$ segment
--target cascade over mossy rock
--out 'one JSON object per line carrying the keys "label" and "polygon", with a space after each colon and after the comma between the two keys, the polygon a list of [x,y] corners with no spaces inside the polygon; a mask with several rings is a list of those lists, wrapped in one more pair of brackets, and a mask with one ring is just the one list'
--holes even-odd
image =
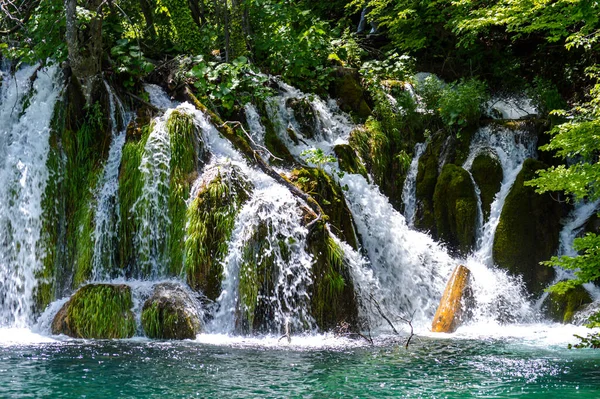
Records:
{"label": "cascade over mossy rock", "polygon": [[565,323],[569,323],[573,321],[573,315],[585,305],[592,303],[592,299],[590,295],[583,286],[578,286],[568,290],[564,293],[550,292],[542,304],[542,310],[548,318],[556,322]]}
{"label": "cascade over mossy rock", "polygon": [[[293,110],[294,118],[297,123],[301,133],[305,138],[314,139],[317,133],[317,118],[314,110],[310,102],[307,98],[289,98],[286,103],[287,107]],[[293,136],[291,136],[292,140],[296,142],[297,138],[294,140]],[[293,130],[290,134],[294,134]]]}
{"label": "cascade over mossy rock", "polygon": [[360,77],[356,69],[337,67],[333,75],[334,79],[330,87],[330,94],[337,99],[338,104],[341,109],[346,112],[352,112],[360,118],[365,119],[373,113],[366,100],[366,93],[360,84]]}
{"label": "cascade over mossy rock", "polygon": [[348,144],[339,144],[334,147],[334,152],[336,155],[340,169],[345,172],[351,174],[359,174],[366,178],[367,178],[367,172],[365,167],[361,160],[352,147]]}
{"label": "cascade over mossy rock", "polygon": [[529,292],[539,294],[551,283],[554,276],[554,269],[539,264],[539,262],[547,260],[557,252],[561,227],[560,221],[563,211],[561,204],[552,198],[551,193],[541,194],[535,193],[535,188],[523,184],[534,178],[537,170],[546,169],[546,164],[534,159],[527,159],[512,188],[506,199],[494,239],[493,248],[493,257],[496,264],[514,274],[521,276]]}
{"label": "cascade over mossy rock", "polygon": [[342,189],[339,184],[335,181],[325,172],[321,169],[317,168],[303,168],[292,171],[290,175],[290,180],[303,191],[309,194],[318,202],[328,218],[328,220],[335,229],[335,233],[341,238],[355,248],[357,248],[358,244],[355,232],[353,217],[346,203]]}
{"label": "cascade over mossy rock", "polygon": [[478,155],[474,160],[471,169],[471,173],[480,190],[483,215],[485,221],[489,218],[491,210],[491,205],[496,195],[500,190],[503,178],[503,172],[501,164],[495,156],[487,152],[485,152]]}
{"label": "cascade over mossy rock", "polygon": [[440,168],[439,163],[440,152],[443,142],[443,136],[440,134],[434,134],[431,141],[422,155],[419,160],[416,179],[416,209],[414,227],[421,231],[429,232],[435,237],[437,233],[434,214],[433,199]]}
{"label": "cascade over mossy rock", "polygon": [[191,288],[202,293],[212,300],[216,300],[221,291],[222,267],[221,262],[228,250],[228,243],[232,233],[236,217],[243,203],[247,201],[253,188],[252,184],[238,166],[230,164],[220,164],[204,171],[203,180],[199,188],[198,193],[190,205],[187,212],[187,220],[185,248],[186,253],[185,262],[187,281]]}
{"label": "cascade over mossy rock", "polygon": [[158,339],[168,339],[172,340],[193,339],[201,332],[201,322],[198,310],[198,303],[182,285],[174,283],[162,283],[156,285],[151,296],[144,303],[141,317],[142,327],[145,333],[149,338]]}
{"label": "cascade over mossy rock", "polygon": [[432,331],[437,332],[452,333],[457,329],[467,316],[472,299],[472,293],[469,280],[471,273],[469,269],[462,265],[458,265],[454,270],[448,282],[433,320],[432,325]]}
{"label": "cascade over mossy rock", "polygon": [[79,289],[63,306],[56,315],[52,322],[51,329],[53,334],[64,334],[76,338],[117,339],[133,337],[136,329],[135,317],[132,311],[133,306],[131,289],[128,285],[98,284],[89,284]]}
{"label": "cascade over mossy rock", "polygon": [[344,258],[343,249],[332,239],[323,222],[319,221],[308,236],[307,251],[313,255],[315,262],[312,267],[313,285],[311,292],[311,304],[312,314],[319,328],[324,331],[331,330],[346,322],[351,330],[358,330],[358,305],[353,282],[348,265]]}
{"label": "cascade over mossy rock", "polygon": [[437,235],[443,241],[452,249],[462,254],[468,253],[474,246],[476,236],[477,200],[473,183],[468,172],[461,167],[453,164],[446,164],[443,168],[437,181],[434,192],[434,212]]}

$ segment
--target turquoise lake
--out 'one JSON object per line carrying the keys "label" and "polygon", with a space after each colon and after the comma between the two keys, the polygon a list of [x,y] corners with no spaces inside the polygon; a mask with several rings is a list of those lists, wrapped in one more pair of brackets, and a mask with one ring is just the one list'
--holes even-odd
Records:
{"label": "turquoise lake", "polygon": [[203,335],[196,341],[166,342],[137,339],[121,341],[43,340],[48,342],[0,343],[0,398],[524,398],[600,398],[600,350],[568,350],[564,344],[544,344],[521,337],[510,337],[486,339],[417,337],[406,351],[400,339],[378,338],[374,347],[361,342],[322,336],[294,338],[291,344],[279,343],[276,338],[253,339]]}

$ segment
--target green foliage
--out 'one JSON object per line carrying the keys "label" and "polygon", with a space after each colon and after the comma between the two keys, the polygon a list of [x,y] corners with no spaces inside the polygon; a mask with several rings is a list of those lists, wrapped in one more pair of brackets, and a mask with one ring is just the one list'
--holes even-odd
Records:
{"label": "green foliage", "polygon": [[125,77],[123,83],[126,88],[130,88],[134,86],[135,82],[142,77],[149,73],[154,69],[154,65],[145,58],[139,46],[126,39],[119,39],[110,51],[111,55],[116,64],[116,72]]}
{"label": "green foliage", "polygon": [[579,338],[580,342],[574,345],[570,344],[568,346],[569,349],[575,348],[580,349],[587,348],[600,349],[600,333],[590,333],[585,337],[575,334],[575,337]]}
{"label": "green foliage", "polygon": [[313,16],[310,11],[302,9],[302,5],[295,5],[290,2],[282,2],[273,0],[265,1],[255,1],[250,1],[250,17],[254,32],[255,59],[260,60],[259,65],[267,70],[270,74],[280,75],[288,82],[293,84],[305,92],[325,92],[331,80],[331,68],[327,66],[327,60],[329,55],[334,52],[331,45],[332,31],[327,23]]}
{"label": "green foliage", "polygon": [[382,81],[387,80],[406,81],[411,76],[414,69],[414,59],[406,55],[400,55],[395,52],[387,54],[383,60],[372,60],[364,62],[360,69],[361,76],[363,77],[367,86],[371,90],[376,89]]}
{"label": "green foliage", "polygon": [[318,148],[319,149],[314,148],[302,151],[301,155],[304,157],[307,162],[313,164],[321,171],[325,164],[335,162],[336,160],[335,156],[325,154],[322,149]]}
{"label": "green foliage", "polygon": [[136,327],[134,315],[131,311],[133,303],[129,286],[119,285],[98,284],[85,286],[76,292],[68,303],[67,318],[72,332],[75,337],[109,339],[128,338],[134,335]]}
{"label": "green foliage", "polygon": [[199,100],[220,108],[228,115],[232,113],[235,106],[242,106],[247,103],[265,99],[273,93],[265,84],[268,77],[256,73],[246,57],[238,57],[230,63],[208,62],[201,55],[194,59],[195,66],[190,71],[188,75],[194,79],[194,87],[196,88]]}

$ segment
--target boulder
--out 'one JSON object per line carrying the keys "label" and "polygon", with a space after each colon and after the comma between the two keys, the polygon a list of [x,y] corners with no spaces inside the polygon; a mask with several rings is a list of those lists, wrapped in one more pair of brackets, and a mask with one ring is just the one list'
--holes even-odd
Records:
{"label": "boulder", "polygon": [[461,167],[453,164],[446,164],[443,168],[435,186],[433,201],[437,236],[452,249],[464,255],[468,253],[474,246],[476,237],[477,201],[474,185],[468,172]]}
{"label": "boulder", "polygon": [[470,274],[470,270],[464,266],[459,265],[454,270],[448,282],[437,310],[432,323],[432,331],[437,332],[452,333],[459,327],[466,317],[468,308],[472,298],[472,292],[469,284]]}
{"label": "boulder", "polygon": [[135,318],[132,309],[133,305],[130,286],[124,285],[102,284],[89,284],[79,289],[63,306],[56,315],[52,322],[51,329],[53,334],[64,334],[76,338],[118,339],[132,337],[136,329]]}
{"label": "boulder", "polygon": [[592,298],[585,288],[581,286],[571,288],[564,293],[550,292],[542,304],[542,310],[547,317],[556,322],[565,323],[569,323],[573,321],[574,315],[586,305],[592,303]]}
{"label": "boulder", "polygon": [[193,298],[188,290],[179,284],[173,283],[162,283],[156,285],[150,298],[146,300],[143,306],[141,319],[144,332],[149,338],[178,340],[185,339],[194,339],[197,334],[201,332],[201,321],[198,309],[199,305],[198,301]]}
{"label": "boulder", "polygon": [[498,159],[491,153],[481,153],[474,160],[471,169],[472,176],[480,190],[483,215],[486,221],[489,217],[492,203],[496,195],[500,190],[503,178],[503,172],[502,167]]}
{"label": "boulder", "polygon": [[525,182],[535,178],[537,170],[546,168],[545,163],[532,159],[527,159],[524,164],[505,202],[495,234],[493,246],[493,258],[497,265],[515,275],[521,276],[529,292],[538,295],[551,283],[554,277],[554,269],[539,264],[546,260],[556,253],[558,248],[561,225],[560,220],[564,213],[561,204],[554,199],[550,193],[537,194],[534,187],[525,186]]}

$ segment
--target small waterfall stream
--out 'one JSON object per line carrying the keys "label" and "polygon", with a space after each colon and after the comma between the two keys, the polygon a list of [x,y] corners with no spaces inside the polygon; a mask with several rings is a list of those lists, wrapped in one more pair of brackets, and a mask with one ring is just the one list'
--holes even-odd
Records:
{"label": "small waterfall stream", "polygon": [[43,268],[42,261],[44,249],[37,246],[41,236],[43,218],[42,209],[42,198],[49,175],[46,165],[50,147],[50,122],[60,94],[60,88],[57,83],[60,73],[57,67],[41,68],[32,66],[20,69],[15,75],[8,75],[4,78],[0,95],[0,326],[26,327],[30,324],[35,291],[38,283],[36,274]]}
{"label": "small waterfall stream", "polygon": [[402,193],[402,199],[404,206],[404,215],[408,225],[413,227],[416,213],[416,181],[418,170],[419,161],[426,149],[429,141],[425,142],[416,144],[414,151],[414,155],[409,168],[405,181]]}
{"label": "small waterfall stream", "polygon": [[126,112],[122,103],[106,81],[105,86],[109,96],[111,131],[111,143],[108,156],[96,196],[96,206],[94,214],[94,251],[92,261],[92,280],[98,281],[108,279],[115,270],[116,262],[114,258],[116,251],[116,240],[118,240],[118,230],[121,217],[119,209],[119,188],[118,179],[123,147],[125,143],[127,127],[131,119],[131,114]]}

